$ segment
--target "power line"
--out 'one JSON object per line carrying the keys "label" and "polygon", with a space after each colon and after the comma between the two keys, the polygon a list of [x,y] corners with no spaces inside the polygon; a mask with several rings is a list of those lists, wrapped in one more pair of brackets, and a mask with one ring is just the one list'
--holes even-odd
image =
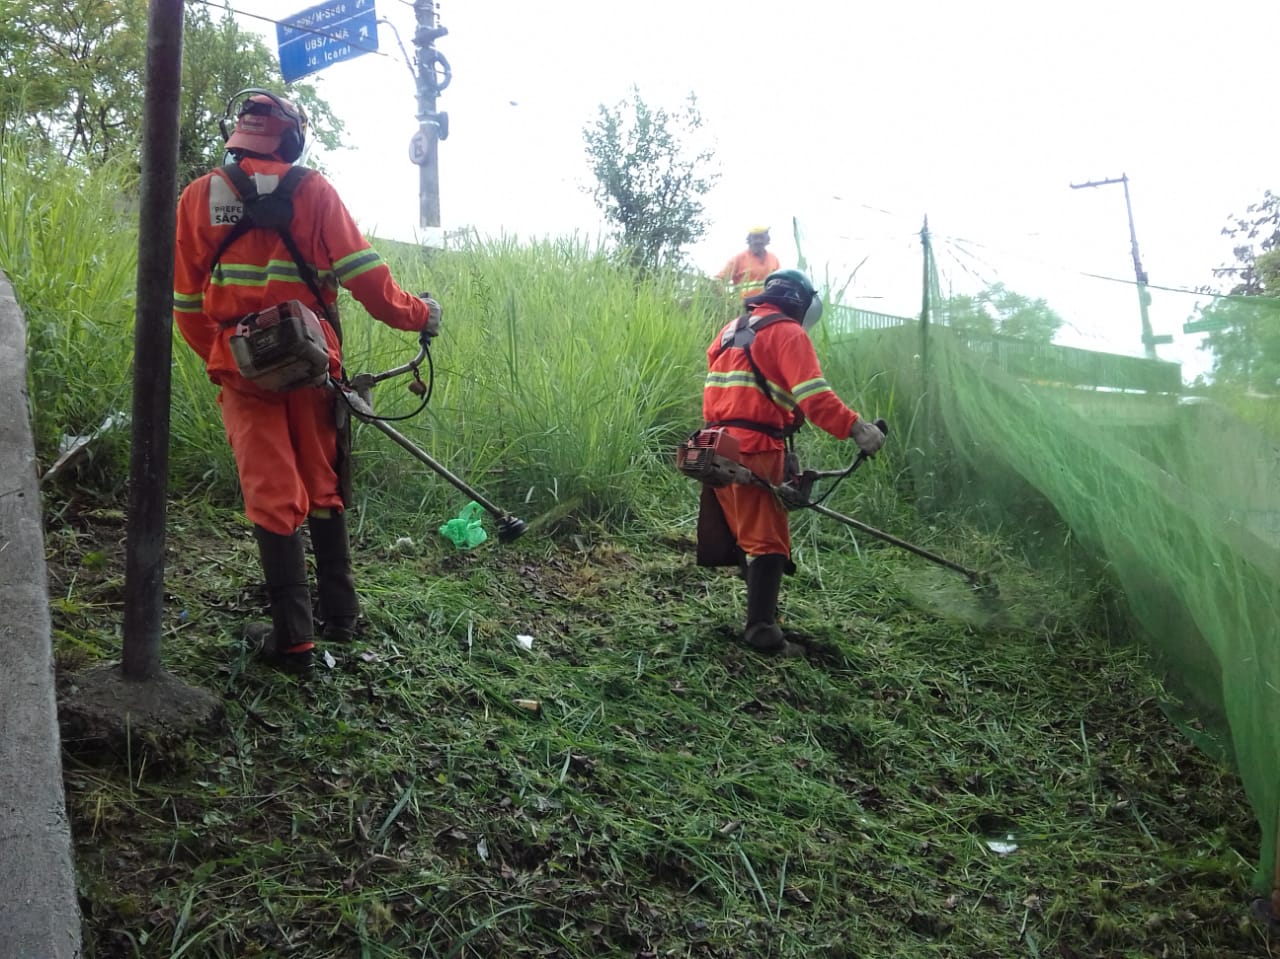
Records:
{"label": "power line", "polygon": [[[1128,286],[1136,286],[1136,281],[1131,278],[1117,277],[1071,268],[1060,263],[1047,260],[1041,257],[1012,251],[971,239],[941,235],[937,235],[937,239],[954,246],[958,243],[963,243],[1017,260],[1041,266],[1059,273],[1107,281]],[[1149,289],[1165,292],[1190,294],[1200,296],[1220,296],[1224,295],[1191,288],[1148,283],[1144,285]],[[994,269],[994,264],[987,263]]]}

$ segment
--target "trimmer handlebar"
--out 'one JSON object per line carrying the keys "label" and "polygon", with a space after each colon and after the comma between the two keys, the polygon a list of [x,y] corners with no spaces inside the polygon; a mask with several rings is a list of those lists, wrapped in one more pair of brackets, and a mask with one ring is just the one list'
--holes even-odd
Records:
{"label": "trimmer handlebar", "polygon": [[[842,478],[851,474],[867,459],[873,458],[874,454],[859,450],[851,464],[843,469],[827,470],[820,470],[806,469],[800,474],[800,478],[811,486],[814,481],[822,479]],[[875,421],[874,425],[887,437],[889,433],[887,421],[882,418]]]}
{"label": "trimmer handlebar", "polygon": [[418,352],[414,358],[407,363],[379,373],[371,373],[359,374],[354,378],[371,385],[399,376],[409,373],[416,373],[424,361],[430,356],[430,338],[420,339]]}

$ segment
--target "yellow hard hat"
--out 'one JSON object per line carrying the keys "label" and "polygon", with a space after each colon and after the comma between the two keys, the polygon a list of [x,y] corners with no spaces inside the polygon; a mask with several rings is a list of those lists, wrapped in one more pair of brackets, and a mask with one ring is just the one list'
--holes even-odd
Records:
{"label": "yellow hard hat", "polygon": [[766,234],[769,233],[769,227],[765,226],[754,226],[749,229],[747,236]]}

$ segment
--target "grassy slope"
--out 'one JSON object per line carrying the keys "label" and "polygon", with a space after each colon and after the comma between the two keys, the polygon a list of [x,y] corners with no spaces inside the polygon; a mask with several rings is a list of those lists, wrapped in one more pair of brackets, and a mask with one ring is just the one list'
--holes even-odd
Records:
{"label": "grassy slope", "polygon": [[[813,660],[777,662],[750,655],[731,641],[743,594],[735,577],[694,567],[687,540],[626,542],[580,533],[457,552],[430,530],[363,531],[356,543],[368,628],[317,684],[304,689],[238,657],[232,636],[262,605],[251,538],[237,515],[178,505],[171,515],[165,660],[182,678],[228,697],[227,726],[200,743],[136,751],[124,765],[68,753],[67,781],[91,956],[660,956],[754,957],[1255,956],[1268,954],[1260,933],[1242,920],[1256,831],[1236,778],[1191,747],[1166,720],[1140,660],[1088,633],[1091,607],[987,554],[1007,605],[995,618],[911,555],[864,541],[858,556],[833,535],[809,533],[801,574],[787,581],[783,611],[817,640]],[[64,672],[117,652],[123,532],[119,514],[75,502],[51,504],[48,534],[60,666]],[[1011,822],[1018,850],[1001,856],[981,836]],[[513,703],[539,699],[540,717]],[[517,633],[535,637],[531,652],[517,646]]]}
{"label": "grassy slope", "polygon": [[[918,559],[800,523],[803,575],[787,584],[786,612],[822,642],[816,661],[775,663],[742,653],[730,640],[742,608],[740,583],[693,567],[687,543],[610,540],[589,530],[457,554],[433,534],[456,496],[375,435],[357,449],[366,471],[357,544],[369,624],[363,642],[306,691],[237,659],[231,639],[261,604],[252,542],[235,509],[235,480],[207,381],[180,343],[173,371],[171,487],[186,497],[171,510],[165,662],[183,678],[228,696],[229,722],[203,742],[132,750],[124,762],[95,762],[68,743],[67,776],[91,956],[923,956],[1255,956],[1268,948],[1240,918],[1259,838],[1237,780],[1190,747],[1158,711],[1159,696],[1135,656],[1106,646],[1094,602],[1030,580],[993,544],[959,530],[918,530],[892,476],[903,466],[889,450],[859,480],[856,513],[997,576],[1010,608],[995,621]],[[670,444],[695,421],[703,347],[725,311],[677,287],[637,285],[599,254],[559,240],[526,249],[507,244],[426,259],[409,249],[392,256],[395,273],[410,289],[433,289],[448,305],[441,384],[429,415],[405,429],[431,452],[526,513],[636,530],[687,523],[693,496],[668,469]],[[83,172],[5,140],[0,147],[0,258],[28,314],[32,409],[46,466],[62,433],[84,434],[129,404],[136,238],[115,204],[127,191],[128,170]],[[57,650],[64,681],[83,664],[120,655],[123,516],[51,496],[47,516]],[[857,350],[848,370],[825,342],[833,386],[859,407],[888,417],[908,450],[915,407],[876,349]],[[402,352],[412,339],[379,334],[351,313],[348,356],[359,369]],[[104,438],[93,488],[122,494],[126,438]],[[977,833],[1013,821],[1019,850],[1001,857]],[[392,529],[378,518],[416,509],[416,528]],[[541,718],[512,705],[517,697],[542,700]],[[518,632],[535,636],[531,653],[515,645]],[[390,548],[404,534],[418,543],[404,552]]]}

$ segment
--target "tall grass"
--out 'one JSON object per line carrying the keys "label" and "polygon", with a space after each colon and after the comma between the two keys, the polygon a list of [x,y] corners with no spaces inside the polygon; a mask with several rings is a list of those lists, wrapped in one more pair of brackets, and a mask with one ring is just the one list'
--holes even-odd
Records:
{"label": "tall grass", "polygon": [[[705,347],[735,305],[693,298],[677,277],[638,278],[599,247],[572,238],[528,243],[500,238],[449,251],[429,251],[403,244],[377,242],[404,289],[431,292],[445,305],[444,328],[433,349],[433,393],[425,412],[393,425],[436,460],[525,519],[668,527],[690,522],[696,498],[690,484],[671,469],[674,443],[699,424]],[[125,168],[77,169],[12,138],[4,142],[0,266],[9,274],[29,318],[32,382],[42,458],[52,458],[60,433],[86,433],[111,413],[129,409],[136,263],[135,183]],[[234,464],[226,445],[211,383],[180,336],[173,336],[171,484],[176,490],[226,504],[239,496]],[[466,504],[462,494],[367,424],[356,429],[357,498],[370,520],[397,526],[438,523]],[[348,373],[376,371],[403,364],[416,350],[416,338],[377,323],[345,292],[342,301]],[[395,380],[376,387],[374,405],[382,416],[404,416],[420,403]],[[863,389],[845,395],[869,410],[883,411],[887,404]],[[815,452],[843,457],[847,451],[819,445]]]}
{"label": "tall grass", "polygon": [[572,504],[592,518],[620,520],[654,508],[681,487],[669,467],[675,438],[697,425],[702,375],[702,351],[713,327],[679,304],[670,280],[639,282],[596,249],[550,241],[522,247],[500,240],[436,259],[429,268],[445,302],[445,329],[438,346],[437,390],[430,420],[405,428],[433,452],[476,477],[488,477],[536,513]]}
{"label": "tall grass", "polygon": [[128,411],[130,387],[128,371],[132,346],[136,245],[131,201],[135,187],[129,168],[113,164],[87,171],[15,133],[0,135],[0,269],[8,276],[27,319],[30,391],[37,444],[43,456],[54,451],[61,432],[76,435],[94,430],[108,414]]}

